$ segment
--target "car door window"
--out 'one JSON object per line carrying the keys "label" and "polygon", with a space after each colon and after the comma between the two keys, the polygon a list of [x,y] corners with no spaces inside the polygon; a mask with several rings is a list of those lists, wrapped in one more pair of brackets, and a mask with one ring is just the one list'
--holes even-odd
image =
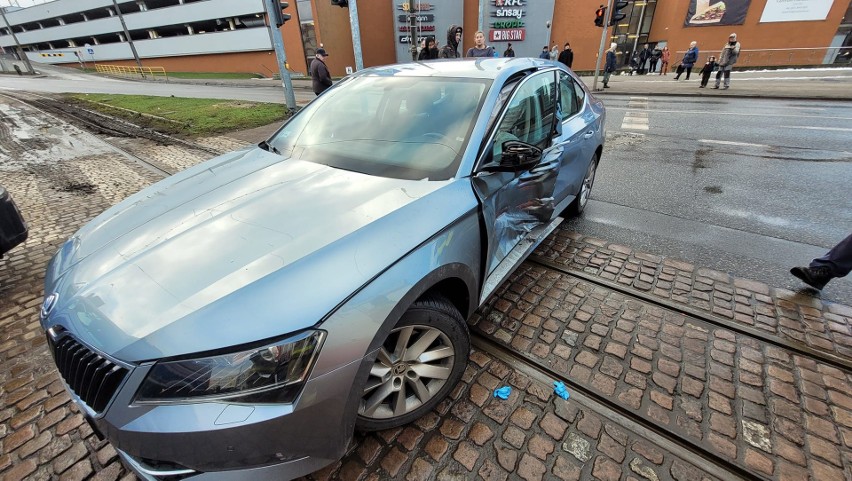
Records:
{"label": "car door window", "polygon": [[575,80],[573,82],[574,88],[576,95],[576,102],[578,111],[582,110],[583,108],[586,93],[582,86]]}
{"label": "car door window", "polygon": [[559,84],[560,92],[560,100],[561,118],[564,120],[573,116],[579,112],[579,107],[580,103],[578,101],[574,83],[568,74],[560,72],[560,80]]}
{"label": "car door window", "polygon": [[502,152],[502,143],[512,140],[520,141],[543,148],[548,144],[552,134],[556,103],[556,91],[555,78],[552,72],[545,72],[531,77],[518,88],[506,109],[505,113],[496,130],[495,141],[493,148],[493,161],[499,163]]}

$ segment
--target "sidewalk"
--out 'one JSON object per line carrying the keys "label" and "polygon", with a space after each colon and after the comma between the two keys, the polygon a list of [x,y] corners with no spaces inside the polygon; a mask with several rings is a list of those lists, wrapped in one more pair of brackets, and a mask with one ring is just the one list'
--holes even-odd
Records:
{"label": "sidewalk", "polygon": [[[705,89],[699,88],[701,76],[696,72],[701,69],[697,65],[689,80],[685,80],[684,74],[679,81],[674,81],[674,72],[663,75],[613,75],[610,80],[608,89],[595,93],[602,96],[613,95],[631,95],[709,97],[741,97],[852,100],[852,69],[777,70],[732,72],[730,90],[713,90],[715,74]],[[591,89],[595,78],[590,76],[581,78]],[[602,74],[598,79],[598,89],[602,88]]]}

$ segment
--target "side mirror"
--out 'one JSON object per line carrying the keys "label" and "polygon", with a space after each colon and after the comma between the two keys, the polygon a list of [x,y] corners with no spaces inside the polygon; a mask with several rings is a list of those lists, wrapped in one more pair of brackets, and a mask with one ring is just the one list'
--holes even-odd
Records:
{"label": "side mirror", "polygon": [[499,164],[487,165],[483,167],[483,171],[498,172],[519,172],[528,170],[535,166],[540,162],[542,155],[542,150],[533,145],[523,142],[515,140],[509,140],[502,143],[502,154]]}

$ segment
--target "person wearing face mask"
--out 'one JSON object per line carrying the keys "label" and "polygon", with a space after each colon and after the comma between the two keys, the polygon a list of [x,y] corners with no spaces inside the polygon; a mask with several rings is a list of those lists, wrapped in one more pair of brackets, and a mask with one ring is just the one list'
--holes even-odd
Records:
{"label": "person wearing face mask", "polygon": [[485,45],[484,34],[482,31],[476,31],[474,38],[474,47],[471,47],[467,52],[465,57],[494,57],[494,51],[492,47]]}
{"label": "person wearing face mask", "polygon": [[426,47],[422,49],[418,56],[418,61],[431,60],[439,58],[439,51],[437,47],[435,39],[432,35],[426,38]]}
{"label": "person wearing face mask", "polygon": [[740,43],[737,40],[737,35],[733,33],[729,36],[728,43],[723,47],[719,61],[719,69],[717,73],[715,82],[714,89],[719,89],[723,76],[724,78],[724,82],[723,89],[728,89],[730,85],[730,76],[733,65],[737,62],[741,47]]}
{"label": "person wearing face mask", "polygon": [[447,44],[441,49],[439,57],[442,58],[459,58],[458,47],[461,42],[463,30],[460,26],[453,24],[448,28],[447,35]]}

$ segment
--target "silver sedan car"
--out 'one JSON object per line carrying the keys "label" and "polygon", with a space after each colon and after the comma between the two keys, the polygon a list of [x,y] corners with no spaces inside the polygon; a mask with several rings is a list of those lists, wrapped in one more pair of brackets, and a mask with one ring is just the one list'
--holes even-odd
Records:
{"label": "silver sedan car", "polygon": [[355,429],[380,430],[408,423],[431,410],[457,384],[465,368],[470,344],[465,320],[567,214],[580,214],[588,201],[604,142],[604,107],[572,72],[553,62],[524,58],[426,62],[370,68],[344,79],[288,120],[267,142],[207,161],[145,189],[104,212],[72,236],[49,262],[41,318],[55,362],[68,390],[96,432],[108,439],[128,466],[144,479],[288,479],[314,471],[342,457]]}

